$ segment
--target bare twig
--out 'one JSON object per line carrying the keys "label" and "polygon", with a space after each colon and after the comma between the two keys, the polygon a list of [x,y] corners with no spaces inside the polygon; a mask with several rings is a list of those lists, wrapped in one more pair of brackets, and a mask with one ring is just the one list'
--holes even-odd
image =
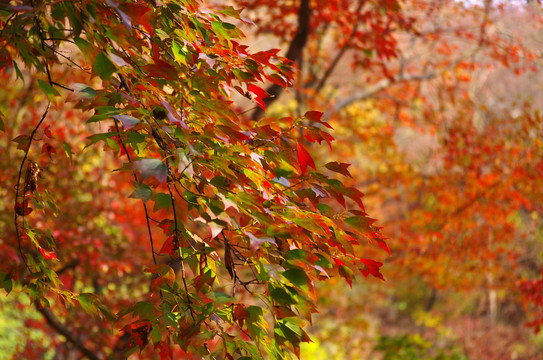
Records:
{"label": "bare twig", "polygon": [[[146,218],[146,223],[148,231],[154,264],[157,264],[157,262],[155,254],[153,238],[150,223],[150,216],[149,216],[147,207],[144,201],[142,199],[142,203],[144,210]],[[125,152],[130,163],[132,163],[132,161],[125,144],[124,143],[121,136],[119,127],[116,119],[114,119],[114,122],[117,133],[119,137],[119,141]],[[135,172],[133,172],[133,176],[136,182],[138,183],[139,181],[137,176]]]}
{"label": "bare twig", "polygon": [[[19,253],[22,259],[30,273],[32,272],[27,263],[23,253],[21,244],[22,242],[21,235],[19,232],[19,227],[17,221],[19,215],[17,211],[18,202],[20,190],[21,180],[23,168],[28,156],[29,151],[35,135],[38,130],[45,119],[47,115],[50,108],[51,102],[48,102],[47,106],[40,120],[36,126],[33,130],[28,141],[28,146],[23,157],[23,159],[19,168],[19,172],[16,187],[15,201],[14,208],[14,223],[15,227]],[[25,190],[23,189],[22,195],[23,199],[22,204],[24,204]]]}
{"label": "bare twig", "polygon": [[7,26],[13,17],[15,17],[18,13],[19,12],[14,12],[7,18],[5,23],[0,32],[0,38],[2,38],[4,32]]}
{"label": "bare twig", "polygon": [[172,192],[170,183],[168,181],[167,185],[171,200],[174,218],[174,229],[175,233],[174,235],[175,245],[178,250],[179,254],[180,266],[182,278],[184,289],[186,293],[187,299],[187,306],[189,310],[191,316],[194,321],[195,319],[194,315],[194,311],[192,308],[191,301],[186,280],[186,274],[185,270],[183,252],[179,242],[179,237],[177,221],[178,222],[175,206],[175,202],[173,192]]}

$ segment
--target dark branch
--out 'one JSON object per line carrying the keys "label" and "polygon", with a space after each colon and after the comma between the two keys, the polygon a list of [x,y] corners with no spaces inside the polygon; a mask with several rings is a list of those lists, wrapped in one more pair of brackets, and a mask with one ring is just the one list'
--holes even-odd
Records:
{"label": "dark branch", "polygon": [[[293,63],[299,61],[301,57],[310,33],[310,21],[311,13],[310,0],[301,0],[300,8],[298,12],[298,26],[297,31],[290,45],[285,57],[293,62]],[[265,106],[267,107],[277,99],[283,90],[282,86],[274,84],[265,90],[270,94],[270,98],[264,99]],[[261,108],[258,108],[253,112],[252,119],[256,120],[262,116],[264,112]]]}
{"label": "dark branch", "polygon": [[36,308],[43,316],[48,324],[59,334],[65,337],[67,341],[74,345],[84,356],[92,360],[99,360],[100,358],[95,352],[90,349],[77,337],[63,324],[56,317],[49,308],[45,308],[38,306],[38,303],[36,301]]}
{"label": "dark branch", "polygon": [[[17,221],[19,215],[17,211],[18,199],[20,195],[20,189],[22,173],[24,165],[26,161],[35,135],[47,116],[49,110],[52,103],[49,101],[45,110],[40,120],[36,126],[31,133],[25,153],[20,165],[16,187],[15,201],[14,208],[14,223],[15,227],[19,253],[22,259],[30,273],[32,272],[26,261],[22,248],[21,244],[22,240]],[[22,204],[24,204],[25,190],[23,188],[22,198],[23,196]],[[23,225],[24,223],[24,216],[23,218]]]}
{"label": "dark branch", "polygon": [[71,261],[58,270],[56,271],[57,275],[60,275],[65,272],[69,270],[73,269],[78,266],[80,262],[79,258],[76,258]]}

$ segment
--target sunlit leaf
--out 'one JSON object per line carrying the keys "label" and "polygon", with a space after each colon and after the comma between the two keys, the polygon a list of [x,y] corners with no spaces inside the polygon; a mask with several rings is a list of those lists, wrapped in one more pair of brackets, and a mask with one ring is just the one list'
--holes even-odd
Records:
{"label": "sunlit leaf", "polygon": [[314,160],[302,144],[298,142],[297,145],[297,151],[298,163],[299,163],[302,174],[305,174],[308,166],[313,167],[311,168],[316,169],[315,166]]}

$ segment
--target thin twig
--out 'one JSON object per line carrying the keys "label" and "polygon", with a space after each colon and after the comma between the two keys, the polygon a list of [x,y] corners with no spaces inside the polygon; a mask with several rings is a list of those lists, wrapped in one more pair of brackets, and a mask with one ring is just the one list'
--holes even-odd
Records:
{"label": "thin twig", "polygon": [[[323,76],[316,87],[315,90],[316,93],[319,93],[334,70],[338,64],[341,59],[349,48],[352,41],[358,30],[361,21],[356,21],[356,22],[347,40],[343,46],[336,55],[330,65],[326,70]],[[365,2],[364,0],[359,0],[358,5],[354,13],[355,19],[358,19],[358,14],[362,7]]]}
{"label": "thin twig", "polygon": [[175,207],[175,203],[174,196],[172,192],[170,183],[168,181],[167,185],[171,200],[172,204],[173,213],[174,219],[174,229],[175,233],[174,235],[175,245],[178,249],[180,260],[180,267],[182,275],[182,279],[187,298],[187,306],[189,309],[190,314],[193,320],[195,320],[191,303],[188,287],[186,280],[186,275],[184,263],[183,251],[180,245],[179,241],[179,237],[177,221],[178,221]]}
{"label": "thin twig", "polygon": [[17,15],[18,13],[19,12],[15,12],[11,14],[6,21],[0,32],[0,38],[2,38],[4,32],[7,26],[13,17]]}
{"label": "thin twig", "polygon": [[[157,264],[154,247],[154,243],[152,235],[151,227],[150,222],[150,218],[147,207],[144,201],[142,199],[142,203],[144,210],[146,218],[146,223],[148,231],[154,264]],[[119,141],[125,152],[130,163],[132,163],[132,161],[128,151],[121,136],[119,127],[116,119],[114,119],[115,128],[119,137]],[[137,184],[139,182],[138,178],[134,170],[133,176]]]}
{"label": "thin twig", "polygon": [[[33,271],[29,267],[23,252],[21,243],[22,243],[21,235],[19,232],[19,228],[17,222],[19,215],[17,212],[17,207],[20,189],[21,180],[23,168],[28,156],[29,151],[35,135],[41,125],[45,119],[47,115],[50,108],[51,102],[49,101],[45,110],[40,120],[32,132],[29,139],[27,148],[20,166],[19,171],[16,187],[16,192],[14,210],[14,221],[19,252],[22,259],[30,273]],[[23,188],[23,192],[22,196],[23,198],[22,204],[24,204],[25,193]],[[23,223],[24,225],[24,218]]]}

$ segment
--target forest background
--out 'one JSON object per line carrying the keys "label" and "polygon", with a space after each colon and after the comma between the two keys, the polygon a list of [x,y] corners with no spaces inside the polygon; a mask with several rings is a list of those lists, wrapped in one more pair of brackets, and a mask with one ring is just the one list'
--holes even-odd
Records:
{"label": "forest background", "polygon": [[[13,1],[1,6],[1,77],[6,85],[0,91],[1,104],[1,281],[7,295],[0,301],[0,351],[7,358],[87,358],[202,356],[233,359],[297,355],[303,359],[539,359],[543,349],[539,327],[543,322],[542,182],[543,177],[541,53],[543,10],[537,1],[302,0],[294,1],[240,0],[178,3],[191,24],[180,43],[157,18],[176,19],[162,2],[87,1],[77,6]],[[72,25],[67,35],[58,29],[60,23]],[[157,128],[143,118],[168,124]],[[149,111],[135,103],[160,106]],[[175,73],[188,72],[185,84]],[[268,213],[273,222],[254,213]]]}

